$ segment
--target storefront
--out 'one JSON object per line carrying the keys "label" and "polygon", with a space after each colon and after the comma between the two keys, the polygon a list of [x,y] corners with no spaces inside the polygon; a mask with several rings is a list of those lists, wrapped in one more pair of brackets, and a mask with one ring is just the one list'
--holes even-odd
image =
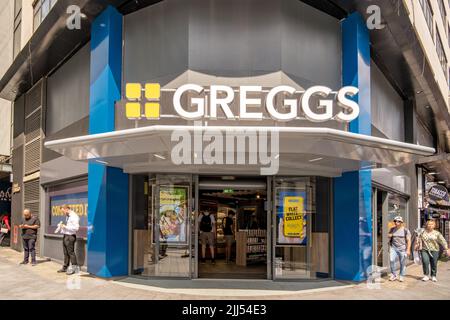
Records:
{"label": "storefront", "polygon": [[[132,177],[132,211],[133,257],[132,274],[147,277],[225,278],[268,279],[314,279],[331,277],[330,260],[330,227],[331,221],[330,202],[331,180],[319,177],[271,177],[176,175],[158,175],[147,176],[139,175]],[[211,254],[208,248],[205,253],[206,263],[198,263],[202,257],[201,247],[202,243],[199,238],[200,220],[198,213],[210,212],[216,223],[214,230],[215,236],[214,248],[215,264],[211,264]],[[227,240],[224,234],[224,220],[228,217],[233,218],[234,238],[230,246],[232,259],[228,263],[224,260]]]}
{"label": "storefront", "polygon": [[[373,261],[374,231],[374,200],[380,195],[384,222],[399,214],[408,217],[408,199],[411,190],[404,192],[396,185],[373,196],[373,188],[379,186],[371,174],[378,169],[397,167],[434,153],[434,148],[408,143],[396,132],[374,134],[372,108],[398,103],[394,91],[383,83],[375,88],[384,94],[382,102],[372,101],[372,77],[368,29],[357,13],[341,22],[299,1],[263,1],[255,14],[250,14],[252,1],[209,2],[166,0],[125,16],[110,7],[93,23],[91,43],[89,134],[47,141],[45,147],[77,162],[87,164],[87,270],[98,276],[132,275],[137,277],[286,279],[293,280],[330,278],[358,281],[364,280]],[[214,217],[214,248],[205,250],[206,263],[202,264],[203,250],[199,233],[200,215],[208,210]],[[231,211],[235,238],[231,245],[231,263],[225,264],[226,241],[223,222]],[[84,190],[65,191],[77,206],[86,196]],[[403,117],[399,111],[388,118],[403,123]],[[401,128],[397,123],[380,125]],[[60,193],[49,194],[49,202]],[[209,263],[213,254],[217,264]]]}

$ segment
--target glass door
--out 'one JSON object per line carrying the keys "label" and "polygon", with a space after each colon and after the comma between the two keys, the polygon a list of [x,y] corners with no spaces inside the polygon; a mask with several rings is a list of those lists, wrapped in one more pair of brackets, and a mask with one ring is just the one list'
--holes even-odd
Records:
{"label": "glass door", "polygon": [[192,267],[191,258],[192,254],[191,245],[191,232],[193,219],[192,212],[192,176],[188,175],[156,175],[150,179],[151,187],[149,218],[151,225],[149,230],[151,230],[150,239],[150,251],[148,267],[148,274],[152,276],[163,277],[183,277],[190,278],[192,274]]}
{"label": "glass door", "polygon": [[313,241],[311,231],[312,214],[315,210],[315,187],[314,178],[304,177],[299,178],[295,177],[279,178],[278,177],[273,180],[273,208],[272,221],[273,225],[272,234],[274,249],[272,253],[273,271],[273,279],[306,279],[315,278],[315,272],[311,272],[313,267],[311,254],[313,246]]}

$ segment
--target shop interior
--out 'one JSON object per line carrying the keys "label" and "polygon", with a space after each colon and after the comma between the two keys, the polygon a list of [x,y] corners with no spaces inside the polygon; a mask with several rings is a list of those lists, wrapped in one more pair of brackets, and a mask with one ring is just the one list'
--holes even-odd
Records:
{"label": "shop interior", "polygon": [[[202,255],[202,236],[199,236],[198,251],[198,278],[224,278],[267,279],[267,212],[265,207],[267,203],[267,189],[260,187],[265,185],[265,180],[251,182],[255,183],[240,183],[234,180],[226,182],[220,178],[222,182],[216,185],[207,181],[200,182],[199,199],[199,218],[207,211],[213,216],[216,223],[213,228],[215,246],[214,247],[214,263],[212,263],[211,250],[208,243],[205,249],[205,260]],[[201,217],[198,223],[200,229]],[[227,249],[229,258],[227,260]]]}

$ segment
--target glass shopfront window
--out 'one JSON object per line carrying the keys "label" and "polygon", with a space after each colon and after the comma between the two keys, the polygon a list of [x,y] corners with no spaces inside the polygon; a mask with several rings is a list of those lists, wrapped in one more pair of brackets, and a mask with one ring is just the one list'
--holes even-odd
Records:
{"label": "glass shopfront window", "polygon": [[87,180],[83,180],[62,185],[52,186],[48,187],[46,192],[47,216],[46,234],[54,234],[57,229],[60,222],[65,222],[66,218],[65,214],[62,211],[62,205],[68,205],[80,218],[80,228],[77,233],[77,236],[81,238],[87,238],[87,223],[88,201],[88,193]]}
{"label": "glass shopfront window", "polygon": [[[257,180],[246,177],[235,177],[231,180],[218,177],[199,177],[188,175],[144,175],[132,176],[132,226],[133,248],[132,275],[148,277],[214,278],[291,279],[314,279],[331,277],[330,268],[331,179],[319,177],[278,177]],[[213,232],[214,241],[204,244],[199,219],[207,210],[214,218]],[[231,234],[223,235],[226,217],[235,222]],[[232,213],[222,214],[225,207],[231,209]],[[206,203],[213,204],[206,208]],[[273,202],[273,207],[267,205]],[[226,245],[229,251],[225,253]]]}
{"label": "glass shopfront window", "polygon": [[273,279],[311,279],[329,277],[329,256],[330,250],[329,241],[330,191],[330,183],[328,179],[311,177],[301,178],[275,178],[274,183],[274,222],[276,229],[274,236]]}
{"label": "glass shopfront window", "polygon": [[133,274],[150,277],[190,277],[191,273],[191,236],[191,225],[192,185],[190,176],[164,175],[156,175],[154,176],[133,176],[133,183],[133,246]]}
{"label": "glass shopfront window", "polygon": [[397,215],[402,217],[404,222],[404,226],[407,227],[409,226],[408,220],[407,207],[407,199],[399,195],[391,193],[389,193],[388,198],[388,207],[387,220],[388,226],[387,230],[389,230],[393,227],[395,226],[394,219]]}

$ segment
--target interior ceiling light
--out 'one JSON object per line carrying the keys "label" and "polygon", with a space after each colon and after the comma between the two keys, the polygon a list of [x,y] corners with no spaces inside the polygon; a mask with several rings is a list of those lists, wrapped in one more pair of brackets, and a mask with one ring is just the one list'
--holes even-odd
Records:
{"label": "interior ceiling light", "polygon": [[224,180],[235,180],[235,177],[233,176],[222,176],[221,179]]}
{"label": "interior ceiling light", "polygon": [[163,156],[158,154],[154,154],[155,157],[163,160],[165,160],[167,159]]}

